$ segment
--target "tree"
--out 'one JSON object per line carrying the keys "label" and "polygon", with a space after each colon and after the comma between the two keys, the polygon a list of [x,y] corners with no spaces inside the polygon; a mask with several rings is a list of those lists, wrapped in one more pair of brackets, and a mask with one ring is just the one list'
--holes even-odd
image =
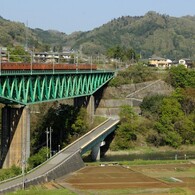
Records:
{"label": "tree", "polygon": [[190,113],[194,112],[195,108],[195,88],[188,87],[183,89],[181,88],[177,88],[173,94],[174,97],[177,98],[178,102],[181,104],[183,112],[187,115],[192,114]]}
{"label": "tree", "polygon": [[11,49],[10,48],[8,49],[10,57],[10,61],[15,62],[30,62],[31,57],[29,53],[27,51],[26,52],[24,48],[20,46],[17,46]]}
{"label": "tree", "polygon": [[142,115],[149,118],[158,119],[160,113],[160,109],[163,99],[166,96],[162,95],[155,95],[151,96],[148,96],[144,97],[144,98],[140,106],[142,114]]}
{"label": "tree", "polygon": [[172,67],[169,71],[168,77],[167,78],[167,82],[171,84],[172,86],[176,88],[178,87],[182,88],[191,87],[195,87],[195,72],[194,70],[190,70],[186,68],[185,67],[184,65],[180,65],[176,67]]}
{"label": "tree", "polygon": [[136,141],[137,137],[135,131],[135,130],[132,126],[131,124],[126,122],[127,123],[121,123],[116,131],[115,140],[115,146],[111,148],[114,148],[116,150],[120,149],[121,150],[128,149],[132,147],[132,142],[135,141]]}
{"label": "tree", "polygon": [[0,181],[6,180],[7,179],[12,178],[21,174],[21,168],[17,167],[14,165],[10,168],[8,169],[0,169]]}
{"label": "tree", "polygon": [[162,104],[160,108],[159,119],[155,126],[156,129],[159,134],[164,135],[164,144],[166,144],[170,145],[174,147],[177,147],[181,145],[183,140],[182,136],[179,131],[178,132],[176,128],[175,130],[175,125],[183,116],[184,118],[184,113],[183,113],[181,105],[176,98],[172,97],[165,97],[162,102]]}
{"label": "tree", "polygon": [[182,103],[185,98],[181,92],[181,90],[177,90],[173,95],[169,97],[157,96],[146,97],[143,102],[141,106],[142,111],[144,116],[148,116],[149,115],[151,120],[154,120],[154,130],[156,131],[151,131],[148,135],[147,140],[149,143],[153,143],[156,146],[169,145],[176,148],[185,143],[192,143],[194,139],[190,139],[190,134],[192,135],[194,134],[193,127],[194,129],[193,122],[186,117],[183,111],[182,107]]}
{"label": "tree", "polygon": [[120,117],[120,124],[117,129],[116,131],[115,140],[113,144],[112,143],[112,148],[116,150],[121,149],[127,149],[132,147],[132,142],[137,140],[136,130],[139,124],[137,120],[138,118],[131,107],[127,105],[122,105],[121,108],[119,115]]}
{"label": "tree", "polygon": [[85,108],[78,109],[73,106],[62,104],[61,104],[49,108],[45,115],[42,117],[40,122],[36,128],[34,130],[31,137],[32,137],[32,153],[37,153],[40,149],[41,148],[46,145],[46,133],[45,133],[47,128],[51,128],[53,130],[52,133],[52,138],[56,138],[52,140],[52,150],[57,151],[59,145],[63,148],[69,144],[78,137],[82,135],[87,132],[88,128],[87,117],[87,113]]}
{"label": "tree", "polygon": [[120,46],[116,46],[116,47],[109,48],[107,51],[107,56],[110,58],[118,59],[122,59],[123,57],[123,52],[121,47]]}
{"label": "tree", "polygon": [[71,127],[73,131],[73,134],[76,135],[82,135],[86,133],[89,127],[88,128],[87,118],[88,118],[86,109],[82,107],[79,112],[75,121],[72,125]]}
{"label": "tree", "polygon": [[33,140],[32,142],[33,152],[38,152],[38,150],[42,147],[46,145],[46,136],[45,132],[47,128],[51,127],[53,129],[52,136],[56,138],[52,140],[52,150],[58,150],[58,145],[65,146],[69,144],[71,139],[71,135],[72,131],[71,126],[74,122],[76,118],[76,114],[78,111],[78,109],[75,109],[73,106],[61,104],[60,105],[56,107],[54,106],[49,108],[48,110],[43,117],[41,121],[33,132],[32,134]]}
{"label": "tree", "polygon": [[182,111],[181,106],[178,101],[174,98],[170,97],[167,97],[163,99],[162,104],[160,110],[160,122],[165,125],[170,125],[177,121],[178,118],[183,116],[185,114]]}
{"label": "tree", "polygon": [[174,127],[175,131],[176,131],[181,135],[182,139],[182,143],[185,144],[193,144],[195,141],[195,123],[189,118],[185,116],[181,117],[174,125]]}
{"label": "tree", "polygon": [[132,107],[127,105],[122,105],[124,106],[121,106],[119,115],[120,117],[120,121],[123,122],[127,122],[132,123],[134,119],[135,120],[137,117],[137,116],[133,110],[133,109]]}
{"label": "tree", "polygon": [[144,66],[140,64],[136,64],[136,65],[131,66],[127,69],[118,72],[117,77],[116,77],[109,82],[110,87],[111,86],[115,86],[116,87],[121,85],[126,84],[138,83],[147,81],[156,80],[156,74],[155,70],[148,67]]}
{"label": "tree", "polygon": [[40,149],[38,153],[35,154],[28,159],[28,163],[29,169],[35,168],[36,167],[41,164],[47,160],[47,153],[49,150],[49,148],[44,147]]}
{"label": "tree", "polygon": [[169,145],[176,148],[180,146],[182,143],[182,138],[178,132],[174,131],[174,129],[173,125],[168,125],[170,126],[165,125],[160,122],[156,122],[154,126],[154,130],[155,128],[158,134],[156,137],[156,139],[154,143],[155,145],[158,144],[157,146],[162,146]]}
{"label": "tree", "polygon": [[135,51],[131,48],[128,48],[117,46],[110,48],[107,50],[107,56],[110,58],[119,59],[123,61],[124,62],[133,60],[137,61],[138,60],[138,56]]}

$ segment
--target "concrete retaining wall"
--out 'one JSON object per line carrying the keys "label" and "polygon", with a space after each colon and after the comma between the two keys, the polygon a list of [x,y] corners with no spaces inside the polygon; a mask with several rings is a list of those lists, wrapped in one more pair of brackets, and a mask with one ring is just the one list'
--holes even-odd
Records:
{"label": "concrete retaining wall", "polygon": [[[61,177],[70,173],[78,170],[85,166],[83,160],[82,160],[80,152],[79,151],[75,153],[61,163],[55,168],[40,176],[36,178],[29,180],[25,181],[25,188],[32,186],[30,185],[35,185],[40,184],[54,180],[57,178]],[[23,188],[23,183],[19,183],[19,184],[12,186],[6,189],[2,189],[0,190],[0,194],[3,194],[21,189]]]}
{"label": "concrete retaining wall", "polygon": [[161,80],[156,80],[158,81],[153,81],[147,82],[128,85],[123,85],[119,87],[109,87],[105,90],[102,98],[97,109],[96,110],[95,115],[108,116],[108,117],[112,116],[117,117],[120,111],[120,107],[123,105],[128,105],[133,106],[134,111],[139,114],[141,112],[139,107],[142,101],[142,100],[145,96],[159,94],[167,95],[171,93],[173,89],[168,84]]}

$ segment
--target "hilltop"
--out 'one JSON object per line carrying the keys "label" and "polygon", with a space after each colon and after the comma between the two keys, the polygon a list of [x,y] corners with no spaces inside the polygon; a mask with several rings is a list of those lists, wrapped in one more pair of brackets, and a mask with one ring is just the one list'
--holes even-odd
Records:
{"label": "hilltop", "polygon": [[112,20],[105,24],[90,31],[84,32],[75,32],[69,35],[59,31],[51,30],[34,29],[28,28],[24,24],[7,20],[0,17],[0,45],[3,46],[24,45],[27,43],[29,48],[34,48],[39,51],[46,51],[51,48],[56,51],[60,51],[63,47],[77,50],[78,49],[82,50],[83,53],[90,55],[105,54],[108,48],[118,45],[129,48],[133,48],[136,52],[141,54],[142,58],[147,58],[155,54],[159,56],[174,59],[183,58],[181,57],[195,58],[195,16],[172,17],[167,15],[162,15],[151,11],[143,16],[138,16],[134,17],[128,16],[124,16]]}

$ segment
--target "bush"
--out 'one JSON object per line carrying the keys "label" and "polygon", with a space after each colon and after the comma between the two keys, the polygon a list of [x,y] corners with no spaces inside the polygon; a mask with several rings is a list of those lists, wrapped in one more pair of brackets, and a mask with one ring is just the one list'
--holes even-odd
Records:
{"label": "bush", "polygon": [[156,70],[139,64],[136,65],[130,66],[129,68],[123,71],[119,71],[117,77],[116,77],[109,82],[109,86],[117,87],[118,86],[126,84],[137,83],[149,81],[154,80],[158,79],[157,78],[155,71]]}
{"label": "bush", "polygon": [[184,67],[186,66],[180,65],[177,67],[172,67],[169,71],[169,73],[167,79],[166,79],[168,83],[170,83],[173,87],[177,88],[178,87],[182,88],[191,87],[195,87],[195,72],[194,70],[190,70],[186,68]]}
{"label": "bush", "polygon": [[0,172],[0,181],[2,181],[16,176],[21,174],[21,168],[18,167],[14,165],[9,169],[1,169]]}
{"label": "bush", "polygon": [[50,152],[49,149],[48,149],[45,147],[43,147],[43,148],[39,150],[39,152],[32,156],[28,159],[28,163],[29,167],[27,168],[31,169],[36,167],[41,164],[47,160],[47,151],[48,153]]}

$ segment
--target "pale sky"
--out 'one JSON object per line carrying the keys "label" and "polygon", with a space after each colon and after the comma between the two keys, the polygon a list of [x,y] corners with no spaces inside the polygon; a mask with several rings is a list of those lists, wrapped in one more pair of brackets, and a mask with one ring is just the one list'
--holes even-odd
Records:
{"label": "pale sky", "polygon": [[156,11],[157,13],[164,14],[177,17],[188,15],[195,16],[195,0],[54,0],[0,0],[0,15],[4,18],[9,20],[23,23],[27,25],[31,28],[40,28],[44,30],[50,30],[48,29],[57,30],[69,34],[76,31],[85,31],[92,30],[97,27],[99,27],[115,18],[123,16],[141,16],[145,15],[149,11]]}

